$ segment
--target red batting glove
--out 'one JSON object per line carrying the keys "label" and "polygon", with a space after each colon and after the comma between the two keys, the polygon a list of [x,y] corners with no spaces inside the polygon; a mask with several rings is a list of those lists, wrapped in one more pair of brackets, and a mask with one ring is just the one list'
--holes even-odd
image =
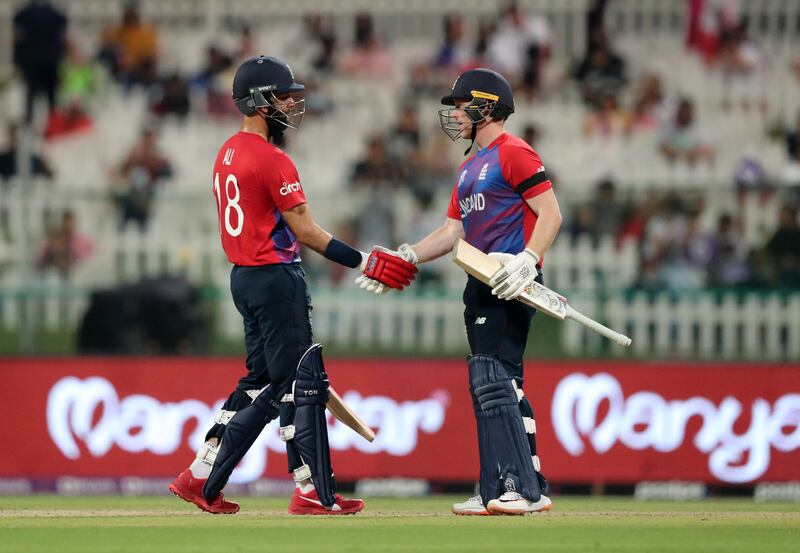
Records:
{"label": "red batting glove", "polygon": [[418,270],[415,265],[407,261],[393,252],[384,248],[375,247],[370,253],[363,271],[365,276],[397,290],[401,290],[412,282]]}

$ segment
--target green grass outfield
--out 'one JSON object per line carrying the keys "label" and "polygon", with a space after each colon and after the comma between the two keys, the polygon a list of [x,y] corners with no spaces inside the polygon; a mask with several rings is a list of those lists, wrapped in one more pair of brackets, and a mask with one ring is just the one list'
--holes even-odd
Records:
{"label": "green grass outfield", "polygon": [[639,502],[628,499],[556,498],[552,512],[522,517],[456,517],[448,513],[451,502],[464,499],[442,496],[414,499],[368,499],[366,512],[355,516],[329,517],[292,517],[285,513],[286,499],[242,497],[242,512],[233,516],[207,515],[173,497],[75,497],[35,496],[31,497],[0,497],[0,552],[187,552],[311,552],[450,551],[454,552],[553,551],[666,552],[709,551],[724,552],[800,552],[800,505],[783,503],[758,504],[750,500],[719,500],[687,503]]}

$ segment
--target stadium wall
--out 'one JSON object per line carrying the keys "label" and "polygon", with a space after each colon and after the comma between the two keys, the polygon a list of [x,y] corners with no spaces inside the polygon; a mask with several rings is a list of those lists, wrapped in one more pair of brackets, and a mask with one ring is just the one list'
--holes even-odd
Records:
{"label": "stadium wall", "polygon": [[[734,485],[797,480],[800,463],[800,364],[588,361],[528,361],[525,390],[535,407],[543,471],[553,483],[618,484],[675,480]],[[105,482],[98,490],[114,492],[131,479],[157,480],[173,478],[190,461],[218,407],[241,373],[241,360],[230,358],[74,358],[0,358],[0,388],[6,413],[17,414],[6,426],[7,443],[15,446],[0,461],[0,491],[62,491],[80,481]],[[328,422],[336,477],[346,483],[365,478],[406,477],[442,483],[471,482],[477,475],[476,439],[465,365],[460,359],[328,359],[327,368],[333,386],[378,433],[372,445],[333,419]],[[287,480],[284,448],[274,422],[264,432],[233,476],[233,482],[253,487],[266,479]]]}

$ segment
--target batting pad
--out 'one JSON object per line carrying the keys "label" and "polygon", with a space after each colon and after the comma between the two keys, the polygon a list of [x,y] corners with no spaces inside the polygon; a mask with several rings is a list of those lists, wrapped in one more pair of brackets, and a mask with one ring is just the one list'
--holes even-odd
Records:
{"label": "batting pad", "polygon": [[330,507],[335,503],[335,485],[331,465],[327,430],[326,407],[329,383],[322,359],[322,346],[314,343],[300,360],[294,385],[294,435],[292,441],[297,448],[303,462],[310,468],[312,481],[323,506]]}
{"label": "batting pad", "polygon": [[480,493],[485,505],[491,500],[499,497],[506,491],[516,492],[532,502],[538,501],[541,496],[540,484],[532,464],[530,446],[521,415],[516,391],[512,379],[503,366],[496,358],[486,355],[474,355],[469,358],[470,389],[477,423],[480,460]]}
{"label": "batting pad", "polygon": [[273,394],[273,387],[270,385],[263,389],[251,404],[237,411],[224,427],[224,431],[217,455],[211,472],[204,486],[203,495],[209,501],[213,501],[228,482],[230,475],[252,445],[261,432],[270,421],[278,417],[279,411],[279,405]]}

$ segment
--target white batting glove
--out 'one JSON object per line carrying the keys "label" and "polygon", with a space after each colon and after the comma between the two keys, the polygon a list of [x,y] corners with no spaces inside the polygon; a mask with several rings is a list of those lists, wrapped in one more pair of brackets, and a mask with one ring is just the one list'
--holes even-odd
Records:
{"label": "white batting glove", "polygon": [[516,255],[511,259],[492,276],[489,283],[492,288],[492,294],[502,299],[510,300],[514,299],[526,289],[534,280],[539,275],[536,266],[539,261],[539,255],[527,248],[520,253]]}
{"label": "white batting glove", "polygon": [[488,255],[498,260],[503,265],[505,265],[512,260],[515,256],[514,254],[499,252],[489,252]]}
{"label": "white batting glove", "polygon": [[419,261],[418,256],[408,243],[402,243],[398,248],[396,252],[398,255],[408,262],[417,265]]}
{"label": "white batting glove", "polygon": [[391,290],[391,288],[382,284],[377,281],[373,279],[369,278],[362,274],[355,279],[355,283],[359,285],[360,288],[368,292],[373,293],[377,295],[381,295],[386,293]]}

